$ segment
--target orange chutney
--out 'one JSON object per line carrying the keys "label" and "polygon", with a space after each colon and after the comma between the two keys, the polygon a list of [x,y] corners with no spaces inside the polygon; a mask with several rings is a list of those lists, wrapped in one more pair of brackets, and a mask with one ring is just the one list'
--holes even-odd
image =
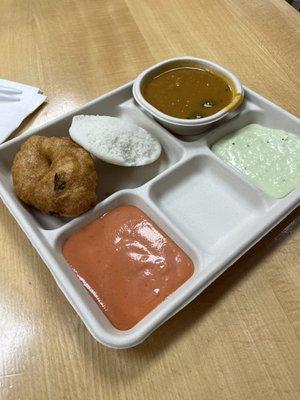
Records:
{"label": "orange chutney", "polygon": [[96,219],[79,231],[72,234],[65,242],[62,250],[65,258],[75,271],[86,288],[92,295],[106,316],[115,327],[121,330],[127,330],[134,326],[168,296],[192,276],[194,269],[191,259],[145,214],[137,207],[128,205],[118,207]]}

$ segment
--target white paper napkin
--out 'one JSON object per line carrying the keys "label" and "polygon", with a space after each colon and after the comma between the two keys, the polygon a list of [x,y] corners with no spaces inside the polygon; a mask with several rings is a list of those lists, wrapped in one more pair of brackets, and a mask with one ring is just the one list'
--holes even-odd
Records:
{"label": "white paper napkin", "polygon": [[22,91],[22,93],[14,95],[15,98],[19,98],[19,101],[4,101],[0,99],[0,143],[1,143],[10,136],[10,135],[21,123],[24,119],[36,109],[45,101],[47,97],[43,95],[39,88],[26,85],[16,82],[8,81],[0,78],[0,88],[5,87]]}

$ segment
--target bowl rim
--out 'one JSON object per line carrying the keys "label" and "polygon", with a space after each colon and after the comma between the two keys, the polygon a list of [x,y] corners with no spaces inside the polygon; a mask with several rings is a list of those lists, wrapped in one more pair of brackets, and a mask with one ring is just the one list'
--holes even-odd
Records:
{"label": "bowl rim", "polygon": [[[244,99],[244,90],[239,80],[232,72],[218,64],[206,59],[199,58],[191,56],[183,56],[181,57],[176,57],[164,60],[158,63],[157,63],[146,69],[138,75],[133,84],[133,94],[134,98],[141,108],[155,117],[160,120],[174,125],[189,126],[199,126],[206,125],[219,120],[229,113],[235,111],[242,103]],[[177,61],[190,61],[195,62],[207,67],[211,70],[217,72],[226,77],[233,86],[235,90],[235,95],[232,100],[227,106],[210,116],[199,119],[187,119],[172,117],[160,111],[149,103],[144,97],[141,90],[142,83],[149,74],[165,65],[170,64]]]}

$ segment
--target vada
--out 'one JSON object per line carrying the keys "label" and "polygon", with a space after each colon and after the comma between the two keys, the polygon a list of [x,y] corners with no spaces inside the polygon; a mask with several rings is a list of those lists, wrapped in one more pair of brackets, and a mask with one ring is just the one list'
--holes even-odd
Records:
{"label": "vada", "polygon": [[85,212],[95,204],[97,200],[96,192],[97,182],[97,175],[92,157],[89,153],[70,139],[66,137],[48,137],[33,135],[22,144],[21,148],[14,158],[12,169],[12,175],[14,188],[19,198],[25,203],[51,215],[55,215],[61,217],[75,217]]}

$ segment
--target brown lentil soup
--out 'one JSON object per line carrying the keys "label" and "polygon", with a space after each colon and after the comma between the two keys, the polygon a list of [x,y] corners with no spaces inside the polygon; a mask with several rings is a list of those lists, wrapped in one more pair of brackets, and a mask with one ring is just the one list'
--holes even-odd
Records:
{"label": "brown lentil soup", "polygon": [[154,75],[147,80],[142,89],[143,96],[150,104],[160,111],[170,116],[185,119],[195,119],[207,117],[216,113],[228,105],[234,96],[228,83],[220,76],[209,70],[192,67],[178,67],[163,72],[157,75]]}

